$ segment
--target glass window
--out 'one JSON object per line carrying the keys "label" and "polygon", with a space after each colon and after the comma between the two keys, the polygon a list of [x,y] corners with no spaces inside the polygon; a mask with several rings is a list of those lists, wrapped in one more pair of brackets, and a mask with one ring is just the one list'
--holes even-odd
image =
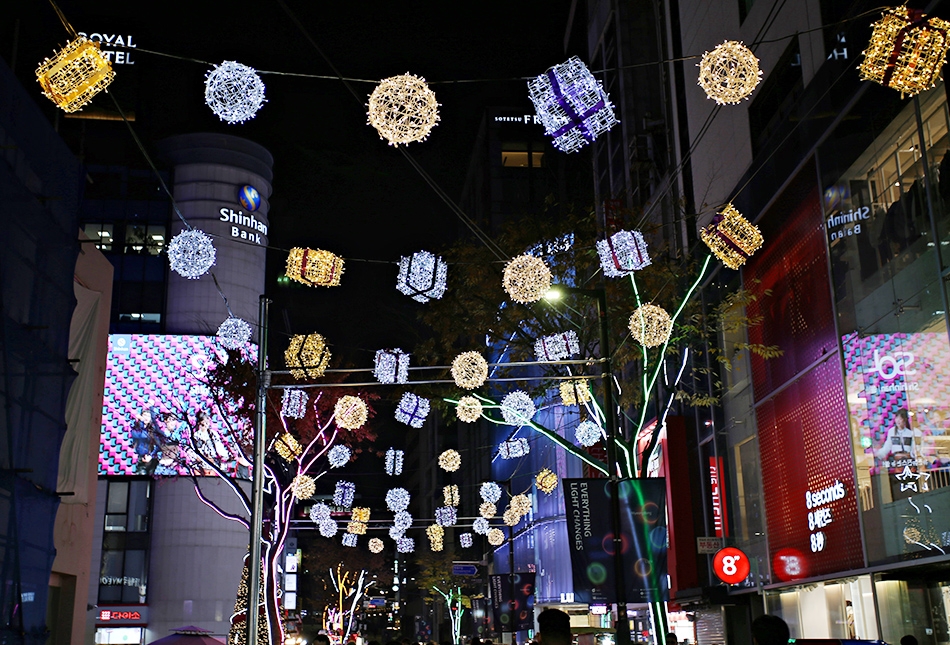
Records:
{"label": "glass window", "polygon": [[109,251],[113,250],[114,238],[114,224],[98,222],[100,223],[87,223],[84,228],[84,232],[89,239],[96,242],[96,248],[102,251]]}
{"label": "glass window", "polygon": [[107,504],[106,513],[118,513],[125,514],[127,508],[128,502],[129,482],[118,481],[108,483]]}

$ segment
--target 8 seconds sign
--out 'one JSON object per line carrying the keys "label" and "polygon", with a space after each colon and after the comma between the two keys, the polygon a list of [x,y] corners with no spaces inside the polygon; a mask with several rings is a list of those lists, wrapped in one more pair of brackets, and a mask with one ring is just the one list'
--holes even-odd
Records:
{"label": "8 seconds sign", "polygon": [[728,584],[736,584],[746,579],[750,572],[750,565],[749,560],[745,553],[739,549],[734,547],[727,547],[718,551],[713,558],[713,568],[716,575],[719,579]]}

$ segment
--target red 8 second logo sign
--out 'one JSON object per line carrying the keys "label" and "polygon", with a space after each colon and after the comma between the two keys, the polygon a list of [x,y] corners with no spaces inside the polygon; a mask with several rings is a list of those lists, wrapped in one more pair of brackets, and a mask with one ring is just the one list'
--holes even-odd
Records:
{"label": "red 8 second logo sign", "polygon": [[736,584],[746,579],[750,572],[750,565],[749,560],[745,553],[739,549],[734,547],[727,547],[718,551],[713,558],[713,568],[715,573],[719,579],[728,584]]}

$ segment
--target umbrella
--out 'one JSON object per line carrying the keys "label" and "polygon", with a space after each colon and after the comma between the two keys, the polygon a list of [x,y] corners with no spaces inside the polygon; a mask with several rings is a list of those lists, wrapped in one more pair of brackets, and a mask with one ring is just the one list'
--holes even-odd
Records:
{"label": "umbrella", "polygon": [[195,626],[185,626],[171,629],[172,634],[152,642],[148,645],[225,645],[223,640],[211,636],[212,632]]}

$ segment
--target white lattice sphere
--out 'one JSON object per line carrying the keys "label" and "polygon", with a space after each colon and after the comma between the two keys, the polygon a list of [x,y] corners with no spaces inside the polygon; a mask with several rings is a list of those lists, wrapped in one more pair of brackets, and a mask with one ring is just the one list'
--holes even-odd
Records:
{"label": "white lattice sphere", "polygon": [[385,470],[387,474],[391,476],[400,475],[403,469],[404,455],[404,451],[391,448],[387,450],[385,457]]}
{"label": "white lattice sphere", "polygon": [[479,505],[479,514],[483,517],[481,518],[489,519],[495,516],[497,512],[497,508],[495,503],[489,502],[486,501]]}
{"label": "white lattice sphere", "polygon": [[352,452],[349,447],[341,445],[335,445],[328,451],[327,456],[329,464],[332,468],[339,468],[344,466],[351,460]]}
{"label": "white lattice sphere", "polygon": [[182,230],[169,243],[167,251],[170,268],[183,277],[190,279],[197,279],[206,273],[214,265],[216,257],[216,251],[210,237],[198,229]]}
{"label": "white lattice sphere", "polygon": [[355,484],[347,481],[339,481],[336,483],[333,500],[334,505],[346,508],[352,507],[352,505],[355,493]]}
{"label": "white lattice sphere", "polygon": [[440,467],[447,472],[454,472],[458,470],[461,464],[461,456],[455,449],[449,449],[440,454],[438,461]]}
{"label": "white lattice sphere", "polygon": [[229,123],[241,123],[254,117],[265,101],[265,88],[263,82],[253,68],[231,61],[225,61],[220,65],[215,65],[214,69],[206,74],[205,87],[205,102],[220,119]]}
{"label": "white lattice sphere", "polygon": [[588,383],[588,379],[571,379],[560,382],[559,389],[562,401],[565,406],[572,406],[586,403],[591,401],[592,397]]}
{"label": "white lattice sphere", "polygon": [[301,419],[306,415],[309,396],[304,390],[288,388],[283,390],[281,415],[286,418]]}
{"label": "white lattice sphere", "polygon": [[361,427],[366,423],[368,416],[368,409],[365,403],[358,397],[349,395],[345,395],[338,400],[334,408],[334,412],[336,423],[339,427],[351,430],[355,430]]}
{"label": "white lattice sphere", "polygon": [[497,528],[492,528],[488,531],[487,536],[488,542],[493,546],[499,546],[504,543],[505,539],[503,531]]}
{"label": "white lattice sphere", "polygon": [[702,87],[708,98],[721,105],[730,104],[737,104],[744,99],[748,99],[759,83],[762,73],[759,67],[759,59],[740,41],[725,41],[714,49],[704,54],[698,66],[699,70],[698,84]]}
{"label": "white lattice sphere", "polygon": [[401,511],[396,513],[395,512],[393,523],[395,528],[399,530],[404,531],[408,529],[412,526],[413,518],[411,514],[405,511]]}
{"label": "white lattice sphere", "polygon": [[400,553],[413,553],[415,546],[414,539],[407,537],[402,537],[396,540],[397,551]]}
{"label": "white lattice sphere", "polygon": [[502,490],[499,484],[492,482],[486,482],[480,485],[480,495],[483,501],[492,503],[493,504],[498,502],[502,494]]}
{"label": "white lattice sphere", "polygon": [[474,542],[473,537],[471,533],[461,533],[459,536],[460,544],[462,548],[468,548],[472,547]]}
{"label": "white lattice sphere", "polygon": [[405,536],[404,535],[405,531],[395,526],[389,528],[388,532],[390,539],[397,540]]}
{"label": "white lattice sphere", "polygon": [[379,553],[383,551],[384,545],[383,541],[378,538],[373,538],[369,540],[368,545],[369,550],[373,553]]}
{"label": "white lattice sphere", "polygon": [[558,485],[558,476],[551,470],[547,468],[543,468],[536,476],[535,482],[537,488],[546,494],[551,495]]}
{"label": "white lattice sphere", "polygon": [[390,511],[397,512],[405,511],[408,507],[410,502],[410,494],[405,488],[392,488],[386,494],[385,499],[387,507]]}
{"label": "white lattice sphere", "polygon": [[350,547],[356,547],[358,543],[358,538],[356,533],[350,532],[346,532],[342,537],[342,542],[343,546]]}
{"label": "white lattice sphere", "polygon": [[336,535],[339,529],[338,524],[333,520],[328,518],[328,519],[320,521],[318,524],[318,529],[321,535],[328,538]]}
{"label": "white lattice sphere", "polygon": [[509,508],[513,509],[521,515],[525,515],[531,511],[531,498],[525,494],[520,494],[512,497],[511,501],[509,503]]}
{"label": "white lattice sphere", "polygon": [[374,371],[374,375],[382,384],[405,383],[408,381],[408,370],[410,355],[397,348],[394,349],[382,349],[377,351],[375,356]]}
{"label": "white lattice sphere", "polygon": [[518,524],[522,516],[518,512],[511,508],[505,510],[502,516],[504,523],[508,526],[514,526]]}
{"label": "white lattice sphere", "polygon": [[572,330],[542,337],[537,340],[534,347],[536,356],[539,361],[554,361],[566,359],[579,353],[579,342],[577,334]]}
{"label": "white lattice sphere", "polygon": [[250,325],[245,321],[239,318],[232,316],[222,322],[217,331],[217,339],[225,348],[235,350],[243,348],[250,340],[252,332]]}
{"label": "white lattice sphere", "polygon": [[603,240],[598,240],[596,244],[602,270],[607,277],[622,277],[651,265],[651,259],[647,251],[647,244],[640,231],[631,231],[621,230]]}
{"label": "white lattice sphere", "polygon": [[672,319],[664,309],[656,305],[646,304],[634,311],[629,320],[629,328],[633,338],[646,347],[656,347],[664,344],[669,340],[672,329]]}
{"label": "white lattice sphere", "polygon": [[522,255],[512,259],[505,267],[503,275],[503,287],[513,301],[521,303],[531,303],[539,301],[550,289],[552,280],[552,274],[542,259],[529,255]]}
{"label": "white lattice sphere", "polygon": [[312,521],[318,524],[323,521],[329,520],[331,517],[331,508],[326,504],[321,502],[313,505],[310,509],[309,516]]}
{"label": "white lattice sphere", "polygon": [[430,400],[407,392],[402,397],[395,411],[395,419],[400,422],[415,428],[422,428],[430,410]]}
{"label": "white lattice sphere", "polygon": [[408,74],[383,79],[369,97],[368,110],[368,123],[376,129],[382,139],[394,146],[425,140],[440,119],[438,112],[439,104],[424,78]]}
{"label": "white lattice sphere", "polygon": [[451,369],[451,374],[456,385],[461,388],[471,390],[479,387],[484,384],[488,376],[488,363],[477,351],[469,351],[458,355],[453,361]]}
{"label": "white lattice sphere", "polygon": [[459,420],[468,423],[472,423],[476,421],[481,417],[482,411],[482,405],[480,401],[474,397],[470,396],[464,396],[459,399],[456,410]]}
{"label": "white lattice sphere", "polygon": [[307,475],[302,475],[302,474],[295,477],[291,484],[291,493],[299,500],[305,500],[311,498],[315,491],[315,482],[313,478]]}
{"label": "white lattice sphere", "polygon": [[444,506],[442,507],[438,507],[435,511],[436,522],[441,526],[454,526],[457,522],[457,509],[452,506]]}
{"label": "white lattice sphere", "polygon": [[502,416],[507,424],[519,427],[529,422],[536,412],[535,404],[529,395],[523,391],[518,390],[510,393],[503,398],[500,409]]}
{"label": "white lattice sphere", "polygon": [[578,424],[575,430],[575,438],[579,445],[586,447],[592,446],[599,442],[603,435],[601,428],[596,424],[588,419]]}
{"label": "white lattice sphere", "polygon": [[490,524],[488,519],[483,517],[479,517],[474,520],[473,525],[473,531],[478,534],[482,535],[486,535],[490,529]]}
{"label": "white lattice sphere", "polygon": [[446,289],[447,275],[447,264],[442,258],[426,251],[420,251],[408,256],[401,256],[397,281],[397,289],[402,293],[409,296],[418,302],[425,303],[432,299],[439,299],[443,296]]}

